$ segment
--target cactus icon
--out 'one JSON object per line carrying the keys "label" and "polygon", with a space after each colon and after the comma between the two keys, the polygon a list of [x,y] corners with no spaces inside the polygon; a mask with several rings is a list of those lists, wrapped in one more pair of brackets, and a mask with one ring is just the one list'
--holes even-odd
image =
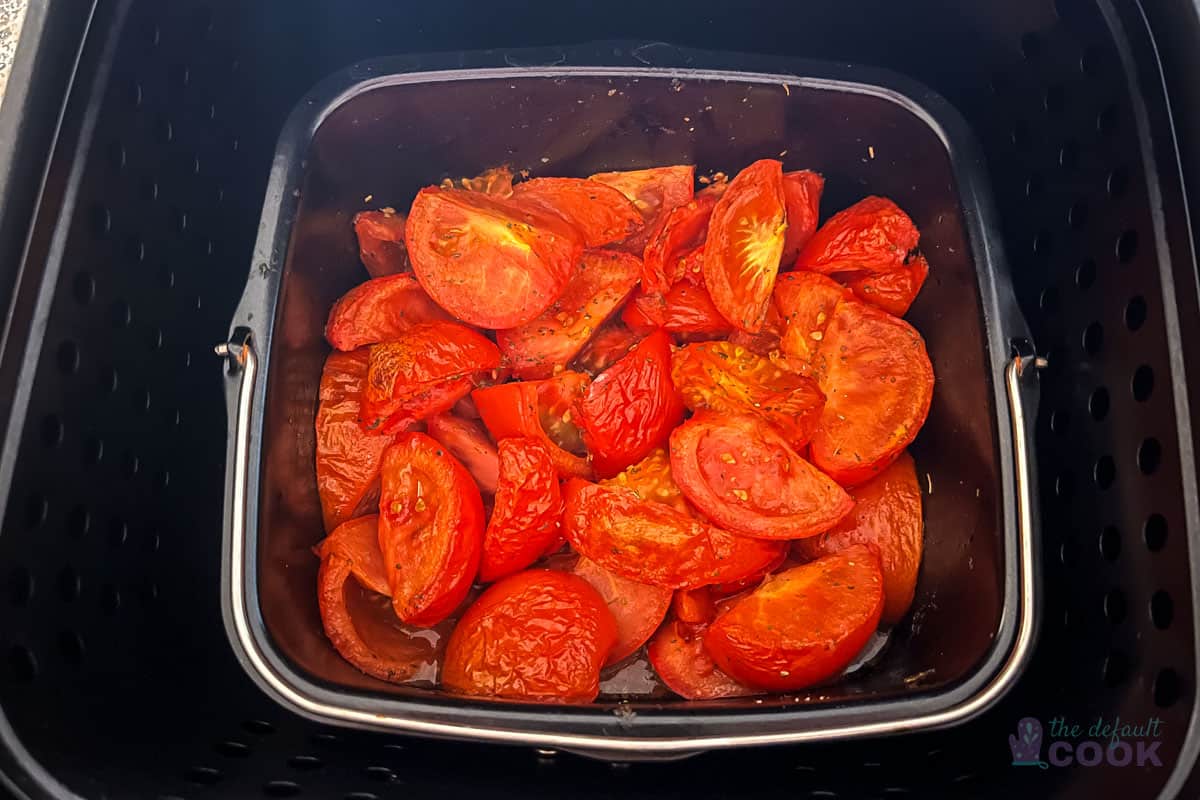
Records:
{"label": "cactus icon", "polygon": [[1036,719],[1031,717],[1027,717],[1020,720],[1017,725],[1017,733],[1008,735],[1013,766],[1035,766],[1048,770],[1048,764],[1041,760],[1041,751],[1042,729],[1041,723]]}

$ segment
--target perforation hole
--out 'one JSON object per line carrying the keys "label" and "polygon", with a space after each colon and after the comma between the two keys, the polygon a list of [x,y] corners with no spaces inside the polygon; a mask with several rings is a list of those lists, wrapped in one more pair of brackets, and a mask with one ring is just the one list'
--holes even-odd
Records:
{"label": "perforation hole", "polygon": [[1098,133],[1106,136],[1111,134],[1116,129],[1119,117],[1117,109],[1115,105],[1109,105],[1100,111],[1096,120],[1096,128]]}
{"label": "perforation hole", "polygon": [[1032,245],[1033,253],[1037,256],[1044,258],[1048,258],[1051,254],[1053,249],[1053,236],[1051,232],[1043,230],[1038,232],[1034,238]]}
{"label": "perforation hole", "polygon": [[222,772],[218,769],[212,767],[202,766],[195,766],[190,769],[187,774],[187,779],[194,784],[203,785],[213,785],[221,781],[223,777]]}
{"label": "perforation hole", "polygon": [[1047,287],[1041,293],[1039,300],[1039,307],[1044,311],[1048,313],[1054,313],[1058,310],[1060,301],[1058,290],[1053,287]]}
{"label": "perforation hole", "polygon": [[1078,142],[1071,140],[1067,140],[1061,145],[1058,156],[1058,162],[1060,167],[1069,171],[1076,168],[1079,160],[1080,148]]}
{"label": "perforation hole", "polygon": [[352,792],[344,795],[344,800],[379,800],[379,796],[373,793],[367,792]]}
{"label": "perforation hole", "polygon": [[28,569],[22,566],[15,566],[9,572],[7,582],[7,596],[10,604],[17,607],[23,607],[27,605],[33,596],[34,588],[34,581],[33,576]]}
{"label": "perforation hole", "polygon": [[301,786],[295,782],[283,780],[272,780],[263,785],[263,794],[270,797],[292,797],[300,794],[302,790]]}
{"label": "perforation hole", "polygon": [[1040,195],[1044,189],[1044,179],[1040,173],[1034,172],[1027,178],[1024,189],[1026,197],[1033,198]]}
{"label": "perforation hole", "polygon": [[1119,588],[1113,588],[1104,596],[1103,607],[1105,617],[1114,625],[1119,624],[1125,619],[1127,612],[1127,607],[1125,597]]}
{"label": "perforation hole", "polygon": [[9,648],[8,655],[8,668],[10,675],[14,682],[27,683],[34,681],[38,673],[38,664],[36,658],[30,649],[22,645],[14,645]]}
{"label": "perforation hole", "polygon": [[80,634],[74,631],[64,630],[58,634],[58,648],[63,659],[68,665],[77,667],[83,663],[85,648],[84,642]]}
{"label": "perforation hole", "polygon": [[1129,660],[1121,651],[1113,650],[1105,659],[1102,666],[1102,676],[1105,685],[1110,688],[1114,688],[1120,685],[1127,679],[1129,672]]}
{"label": "perforation hole", "polygon": [[1106,190],[1110,197],[1118,198],[1124,195],[1128,189],[1129,179],[1128,173],[1126,169],[1119,167],[1110,171],[1106,179]]}
{"label": "perforation hole", "polygon": [[1149,437],[1142,442],[1137,451],[1137,464],[1140,471],[1146,475],[1151,475],[1157,470],[1161,462],[1162,450],[1160,442],[1155,437]]}
{"label": "perforation hole", "polygon": [[65,602],[75,602],[79,597],[82,590],[82,580],[78,573],[70,566],[66,566],[60,570],[57,580],[58,593],[60,598]]}
{"label": "perforation hole", "polygon": [[1052,432],[1060,435],[1064,434],[1069,430],[1070,424],[1070,411],[1064,408],[1060,408],[1051,413],[1050,422],[1050,428]]}
{"label": "perforation hole", "polygon": [[1106,490],[1112,486],[1116,476],[1116,472],[1115,463],[1111,456],[1105,455],[1098,459],[1095,463],[1093,470],[1093,475],[1094,481],[1097,487],[1102,490]]}
{"label": "perforation hole", "polygon": [[1153,552],[1161,551],[1165,545],[1168,535],[1168,526],[1165,517],[1157,512],[1149,516],[1143,526],[1143,538],[1148,549]]}
{"label": "perforation hole", "polygon": [[141,463],[138,456],[130,451],[123,452],[121,463],[121,472],[127,478],[133,478],[140,470]]}
{"label": "perforation hole", "polygon": [[1085,328],[1082,337],[1082,345],[1085,352],[1089,355],[1095,355],[1099,353],[1103,345],[1104,332],[1103,327],[1099,322],[1093,322]]}
{"label": "perforation hole", "polygon": [[1179,699],[1182,691],[1182,684],[1178,674],[1173,669],[1165,668],[1160,670],[1155,677],[1153,685],[1153,696],[1155,704],[1161,708],[1167,708],[1174,705]]}
{"label": "perforation hole", "polygon": [[1080,59],[1080,71],[1090,77],[1102,77],[1107,71],[1109,62],[1106,51],[1102,47],[1092,44],[1085,49]]}
{"label": "perforation hole", "polygon": [[1074,279],[1076,286],[1081,290],[1087,290],[1093,285],[1096,277],[1096,263],[1092,260],[1088,259],[1081,263],[1075,270]]}
{"label": "perforation hole", "polygon": [[1101,421],[1106,418],[1109,411],[1110,403],[1108,391],[1105,387],[1097,387],[1092,393],[1089,398],[1088,405],[1089,411],[1094,420]]}
{"label": "perforation hole", "polygon": [[92,208],[90,213],[92,233],[97,238],[105,238],[111,232],[112,226],[112,215],[108,208],[102,205],[97,205]]}
{"label": "perforation hole", "polygon": [[390,768],[383,766],[368,766],[364,771],[367,777],[373,781],[382,782],[390,782],[396,779],[395,772]]}
{"label": "perforation hole", "polygon": [[147,339],[148,346],[151,351],[156,351],[162,349],[164,345],[164,334],[161,328],[155,327],[149,332]]}
{"label": "perforation hole", "polygon": [[79,349],[76,343],[69,340],[60,343],[56,355],[56,360],[60,371],[64,374],[69,375],[74,373],[78,370],[80,363],[80,356]]}
{"label": "perforation hole", "polygon": [[1086,224],[1088,217],[1088,207],[1085,201],[1079,200],[1072,204],[1068,211],[1067,221],[1070,227],[1077,230],[1083,228]]}
{"label": "perforation hole", "polygon": [[110,314],[110,318],[113,326],[119,329],[129,327],[132,322],[132,309],[128,303],[122,300],[117,300],[112,303]]}
{"label": "perforation hole", "polygon": [[1138,235],[1136,231],[1132,230],[1125,230],[1118,238],[1115,249],[1117,258],[1121,263],[1127,263],[1133,259],[1137,253],[1138,243]]}
{"label": "perforation hole", "polygon": [[1075,543],[1067,538],[1059,544],[1059,560],[1062,565],[1066,567],[1074,566],[1077,561],[1077,549]]}
{"label": "perforation hole", "polygon": [[90,303],[94,299],[96,288],[94,279],[88,272],[80,272],[75,276],[72,287],[72,292],[75,299],[80,303],[85,305]]}
{"label": "perforation hole", "polygon": [[116,614],[119,610],[122,604],[122,596],[118,588],[111,584],[107,584],[101,589],[100,600],[100,606],[102,611],[109,616]]}
{"label": "perforation hole", "polygon": [[243,729],[250,733],[261,736],[273,734],[275,730],[274,726],[269,722],[262,720],[249,720],[242,723]]}
{"label": "perforation hole", "polygon": [[1153,625],[1160,630],[1165,630],[1169,628],[1173,621],[1174,614],[1173,601],[1170,595],[1166,591],[1160,590],[1155,592],[1151,599],[1150,606],[1150,615]]}
{"label": "perforation hole", "polygon": [[103,440],[98,437],[89,437],[84,446],[84,463],[89,466],[99,464],[103,459],[105,448],[105,444]]}
{"label": "perforation hole", "polygon": [[1065,108],[1066,102],[1066,93],[1061,85],[1053,85],[1046,88],[1043,96],[1043,106],[1047,112],[1054,113],[1059,113]]}
{"label": "perforation hole", "polygon": [[320,769],[323,765],[322,760],[314,756],[308,755],[299,755],[289,759],[288,764],[295,769],[302,771],[312,771]]}
{"label": "perforation hole", "polygon": [[1029,32],[1022,35],[1020,39],[1020,46],[1021,52],[1025,59],[1030,60],[1037,58],[1041,53],[1042,48],[1040,37],[1035,33]]}
{"label": "perforation hole", "polygon": [[127,523],[122,518],[114,516],[111,520],[109,526],[109,542],[112,547],[118,548],[124,545],[128,539],[129,533],[129,528]]}
{"label": "perforation hole", "polygon": [[1074,475],[1068,470],[1064,470],[1055,478],[1054,487],[1054,491],[1055,495],[1065,500],[1071,498],[1074,493]]}
{"label": "perforation hole", "polygon": [[253,753],[249,746],[242,742],[234,740],[226,740],[217,744],[215,748],[219,754],[230,758],[247,758]]}
{"label": "perforation hole", "polygon": [[86,507],[82,505],[76,505],[70,511],[67,518],[67,533],[75,539],[82,539],[90,529],[91,517]]}
{"label": "perforation hole", "polygon": [[1107,526],[1102,531],[1099,540],[1099,546],[1100,552],[1103,558],[1109,561],[1114,561],[1119,558],[1121,550],[1121,541],[1118,529],[1114,526]]}
{"label": "perforation hole", "polygon": [[1146,302],[1144,298],[1140,296],[1135,296],[1127,303],[1124,314],[1124,320],[1127,328],[1131,331],[1137,331],[1143,326],[1146,320],[1148,311]]}
{"label": "perforation hole", "polygon": [[50,448],[54,448],[60,446],[64,440],[65,430],[62,422],[56,415],[50,414],[43,417],[40,428],[41,438],[43,445]]}
{"label": "perforation hole", "polygon": [[26,527],[32,530],[39,527],[46,522],[49,512],[49,504],[45,497],[37,493],[33,493],[27,497],[25,508],[25,519]]}
{"label": "perforation hole", "polygon": [[1010,139],[1014,147],[1021,150],[1025,150],[1029,148],[1031,143],[1031,139],[1028,125],[1023,121],[1018,120],[1014,125],[1010,135]]}
{"label": "perforation hole", "polygon": [[116,392],[119,387],[119,374],[115,367],[110,367],[102,368],[99,374],[99,384],[102,390],[111,393]]}
{"label": "perforation hole", "polygon": [[143,413],[148,412],[151,407],[152,399],[150,391],[145,387],[134,394],[134,407],[136,411]]}

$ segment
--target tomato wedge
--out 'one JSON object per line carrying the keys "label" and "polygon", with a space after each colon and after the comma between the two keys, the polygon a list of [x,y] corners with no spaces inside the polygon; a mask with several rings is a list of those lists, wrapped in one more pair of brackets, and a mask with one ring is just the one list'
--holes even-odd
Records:
{"label": "tomato wedge", "polygon": [[841,487],[798,455],[780,434],[753,417],[724,415],[701,412],[670,434],[671,471],[687,499],[717,524],[735,533],[771,539],[798,539],[822,533],[848,514],[854,502]]}
{"label": "tomato wedge", "polygon": [[522,381],[478,389],[471,395],[488,430],[496,441],[511,437],[530,437],[546,445],[560,474],[587,477],[592,475],[592,467],[582,454],[584,450],[580,432],[573,422],[575,406],[583,394],[590,379],[582,373],[566,372],[543,381]]}
{"label": "tomato wedge", "polygon": [[560,216],[483,193],[429,187],[420,191],[412,204],[405,234],[415,275],[429,296],[440,306],[462,321],[484,328],[497,329],[520,326],[539,316],[562,292],[582,251],[582,240]]}
{"label": "tomato wedge", "polygon": [[358,212],[355,216],[353,224],[359,247],[360,259],[373,279],[407,271],[410,265],[405,243],[406,216],[391,210]]}
{"label": "tomato wedge", "polygon": [[415,625],[433,625],[446,617],[464,600],[478,570],[484,526],[481,494],[466,469],[436,441],[420,432],[400,435],[384,454],[381,475],[379,542],[388,574],[394,611],[403,622]]}
{"label": "tomato wedge", "polygon": [[587,179],[602,183],[616,189],[632,202],[641,215],[645,225],[624,243],[624,247],[641,256],[650,237],[663,219],[671,210],[692,200],[695,181],[694,168],[691,164],[638,170],[600,173],[592,175]]}
{"label": "tomato wedge", "polygon": [[716,306],[733,326],[750,333],[758,333],[766,320],[773,287],[783,249],[787,227],[781,162],[765,158],[745,168],[733,179],[713,210],[705,243],[703,270],[706,285]]}
{"label": "tomato wedge", "polygon": [[608,477],[641,459],[665,442],[672,428],[683,418],[683,405],[670,377],[670,339],[664,331],[656,331],[641,341],[625,356],[591,382],[579,405],[579,420],[584,439],[598,475]]}
{"label": "tomato wedge", "polygon": [[638,291],[626,306],[621,318],[632,330],[648,332],[658,326],[674,334],[701,334],[715,337],[727,335],[734,329],[717,309],[705,288],[683,281],[674,284],[664,296]]}
{"label": "tomato wedge", "polygon": [[498,451],[480,422],[473,419],[465,419],[451,414],[439,414],[426,419],[427,434],[448,449],[452,455],[466,467],[483,493],[496,494],[500,468]]}
{"label": "tomato wedge", "polygon": [[860,300],[876,306],[896,316],[904,316],[920,291],[929,274],[929,266],[924,256],[918,254],[907,264],[893,271],[876,275],[868,275],[853,277],[846,283]]}
{"label": "tomato wedge", "polygon": [[689,625],[671,617],[664,623],[651,639],[647,647],[649,661],[662,682],[673,692],[688,700],[710,700],[749,696],[760,692],[737,682],[719,669],[704,648],[702,632],[697,632]]}
{"label": "tomato wedge", "polygon": [[366,434],[358,423],[361,415],[360,399],[367,379],[369,352],[365,349],[345,353],[333,352],[327,358],[322,372],[315,423],[315,458],[317,487],[321,503],[325,530],[331,532],[348,519],[375,511],[377,507],[379,470],[383,453],[392,440],[387,436]]}
{"label": "tomato wedge", "polygon": [[451,318],[427,296],[410,272],[371,279],[357,286],[337,301],[331,310],[325,329],[325,337],[335,349],[346,351],[396,338],[417,324],[435,321],[447,321]]}
{"label": "tomato wedge", "polygon": [[903,265],[909,253],[918,245],[919,232],[909,217],[889,198],[870,196],[835,214],[820,227],[800,253],[794,268],[828,274],[847,272],[885,273],[895,271]]}
{"label": "tomato wedge", "polygon": [[599,671],[617,638],[616,623],[600,595],[582,578],[565,572],[549,570],[530,570],[512,575],[488,588],[461,618],[448,643],[441,681],[448,690],[466,694],[560,702],[590,702],[599,694]]}
{"label": "tomato wedge", "polygon": [[560,538],[560,521],[563,505],[556,468],[546,447],[538,441],[530,438],[509,438],[499,441],[500,478],[493,512],[485,530],[479,580],[491,582],[529,566]]}
{"label": "tomato wedge", "polygon": [[[471,377],[481,372],[494,370],[500,366],[501,354],[492,342],[474,330],[452,322],[430,322],[414,326],[386,342],[372,347],[366,385],[363,394],[363,419],[365,427],[376,428],[393,416],[405,412],[417,419],[447,410],[471,389]],[[437,402],[423,403],[417,408],[407,401],[438,386],[454,384],[453,397],[440,397]]]}
{"label": "tomato wedge", "polygon": [[571,361],[584,347],[593,333],[625,300],[637,283],[641,270],[641,262],[634,257],[618,251],[588,251],[583,254],[576,272],[558,299],[536,319],[522,326],[497,332],[497,343],[517,378],[536,379],[551,377],[555,369]]}
{"label": "tomato wedge", "polygon": [[807,170],[783,173],[783,184],[788,228],[786,233],[781,261],[782,265],[791,265],[801,250],[811,238],[817,229],[819,218],[819,205],[824,186],[824,179],[820,174]]}
{"label": "tomato wedge", "polygon": [[870,548],[855,546],[833,555],[769,576],[759,588],[735,602],[713,622],[704,635],[704,646],[719,668],[736,680],[766,690],[794,691],[838,675],[865,646],[878,625],[883,605],[883,578],[878,556]]}
{"label": "tomato wedge", "polygon": [[912,603],[923,551],[923,527],[921,494],[912,457],[904,453],[877,476],[855,488],[851,493],[856,503],[852,512],[826,533],[794,543],[793,550],[799,556],[810,559],[837,552],[857,543],[875,548],[881,557],[885,602],[882,619],[883,623],[897,623],[904,617]]}
{"label": "tomato wedge", "polygon": [[641,228],[644,223],[641,214],[631,201],[617,189],[599,182],[575,178],[535,178],[516,185],[513,191],[513,198],[525,204],[532,204],[546,211],[560,216],[580,233],[586,247],[593,248],[622,241]]}
{"label": "tomato wedge", "polygon": [[460,188],[467,190],[495,196],[504,199],[512,196],[514,175],[510,167],[506,165],[490,168],[472,178],[459,178],[457,187],[453,180],[445,178],[439,188],[448,189]]}
{"label": "tomato wedge", "polygon": [[788,358],[790,364],[799,365],[806,369],[811,363],[820,345],[837,304],[851,295],[847,289],[828,277],[812,272],[797,271],[781,274],[778,278],[775,289],[774,300],[784,319],[784,328],[780,343],[780,349]]}
{"label": "tomato wedge", "polygon": [[669,455],[665,448],[657,448],[639,462],[628,467],[614,477],[600,482],[602,486],[619,486],[633,491],[643,500],[662,503],[684,513],[691,514],[691,510],[671,474]]}
{"label": "tomato wedge", "polygon": [[374,514],[353,519],[341,524],[314,548],[319,559],[325,559],[335,554],[350,562],[352,574],[363,587],[381,594],[390,594],[390,587],[379,547],[378,532],[378,515]]}
{"label": "tomato wedge", "polygon": [[634,491],[615,486],[603,486],[572,478],[564,487],[565,511],[563,518],[564,533],[571,544],[579,553],[606,568],[638,582],[670,588],[689,588],[739,579],[759,572],[775,560],[784,548],[782,543],[739,536],[693,518],[664,504],[645,501]]}
{"label": "tomato wedge", "polygon": [[703,190],[687,203],[677,207],[668,212],[644,249],[642,284],[646,291],[664,293],[684,275],[684,268],[680,263],[682,258],[704,243],[713,209],[722,193],[710,190]]}
{"label": "tomato wedge", "polygon": [[828,398],[817,430],[810,444],[810,456],[815,466],[846,487],[856,485],[879,473],[911,443],[927,417],[932,397],[934,376],[922,337],[912,326],[884,311],[851,299],[838,303],[814,360],[814,375]]}
{"label": "tomato wedge", "polygon": [[593,335],[573,363],[573,368],[586,373],[593,377],[608,368],[626,354],[644,335],[632,331],[620,321],[610,320]]}

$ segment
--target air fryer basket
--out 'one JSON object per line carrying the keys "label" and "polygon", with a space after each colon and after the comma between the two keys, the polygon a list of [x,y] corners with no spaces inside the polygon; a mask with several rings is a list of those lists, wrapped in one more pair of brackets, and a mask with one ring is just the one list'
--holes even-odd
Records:
{"label": "air fryer basket", "polygon": [[[0,768],[18,794],[138,797],[425,797],[484,792],[497,797],[756,797],[766,790],[815,797],[1195,796],[1195,601],[1197,512],[1192,407],[1200,385],[1194,237],[1187,217],[1198,193],[1193,56],[1200,29],[1193,3],[1072,0],[813,4],[646,3],[482,5],[464,0],[424,4],[295,0],[284,14],[269,4],[200,0],[99,2],[88,18],[77,3],[33,2],[15,70],[34,77],[19,127],[7,97],[0,121],[20,170],[5,156],[0,296],[16,298],[0,357],[0,399],[7,428],[0,477],[4,506],[0,545]],[[244,282],[276,139],[287,112],[317,79],[360,60],[404,51],[413,70],[426,68],[421,52],[544,45],[541,65],[561,61],[560,45],[603,38],[659,39],[691,47],[845,61],[889,68],[926,82],[962,111],[983,145],[1018,301],[1052,367],[1042,373],[1037,442],[1046,598],[1043,630],[1033,660],[1014,691],[992,711],[953,731],[869,741],[713,753],[687,762],[615,768],[570,757],[327,728],[283,710],[250,680],[228,649],[218,601],[225,415],[208,348],[223,335]],[[1162,719],[1162,768],[1012,768],[1006,740],[1019,717]],[[70,85],[70,38],[77,30],[84,44]]]}

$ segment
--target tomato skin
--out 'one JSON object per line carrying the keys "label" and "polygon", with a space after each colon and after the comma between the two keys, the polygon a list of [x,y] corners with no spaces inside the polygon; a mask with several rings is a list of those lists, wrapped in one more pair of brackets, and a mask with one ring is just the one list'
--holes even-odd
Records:
{"label": "tomato skin", "polygon": [[546,427],[557,420],[558,424],[554,426],[561,440],[567,437],[567,429],[571,428],[572,411],[590,379],[582,373],[565,372],[553,378],[541,381],[523,381],[498,385],[475,390],[471,395],[489,432],[496,441],[511,437],[528,437],[539,441],[546,446],[560,474],[566,476],[590,477],[594,472],[587,459],[564,448],[551,437]]}
{"label": "tomato skin", "polygon": [[811,238],[817,229],[819,218],[819,205],[824,186],[824,178],[820,174],[807,170],[783,173],[783,184],[788,228],[786,233],[781,261],[782,265],[791,265],[801,250]]}
{"label": "tomato skin", "polygon": [[429,296],[444,309],[468,324],[491,329],[513,328],[536,318],[563,292],[584,245],[578,234],[562,218],[539,209],[482,193],[429,187],[420,191],[412,205],[406,229],[406,239],[416,278]]}
{"label": "tomato skin", "polygon": [[876,306],[898,317],[904,316],[920,291],[929,274],[929,265],[923,255],[918,254],[907,264],[893,271],[876,275],[865,275],[853,277],[846,283],[856,296],[863,301]]}
{"label": "tomato skin", "polygon": [[675,334],[702,334],[716,337],[728,335],[734,329],[720,313],[705,288],[683,281],[675,284],[662,296],[638,291],[625,307],[621,318],[631,329],[646,332],[658,327]]}
{"label": "tomato skin", "polygon": [[732,532],[769,539],[798,539],[824,532],[852,509],[853,501],[842,488],[798,455],[779,433],[750,416],[732,416],[701,412],[670,434],[671,471],[687,499],[715,523]]}
{"label": "tomato skin", "polygon": [[450,321],[450,317],[427,296],[410,272],[371,279],[357,286],[337,301],[332,308],[325,329],[326,340],[336,349],[346,351],[396,338],[418,324],[436,321]]}
{"label": "tomato skin", "polygon": [[733,179],[713,210],[705,243],[703,270],[706,286],[717,308],[733,326],[749,333],[758,333],[765,323],[785,238],[787,227],[781,163],[777,160],[765,159],[753,163],[744,169]]}
{"label": "tomato skin", "polygon": [[861,651],[878,625],[883,605],[883,579],[877,553],[863,546],[855,546],[834,555],[769,576],[759,588],[733,603],[728,610],[720,614],[704,635],[704,646],[719,668],[738,681],[754,687],[775,691],[794,691],[836,676]]}
{"label": "tomato skin", "polygon": [[391,441],[389,436],[365,434],[359,423],[361,412],[360,400],[367,377],[369,354],[366,348],[349,352],[333,352],[327,358],[321,376],[318,407],[315,420],[315,461],[317,485],[321,503],[325,530],[331,532],[346,520],[367,513],[373,513],[377,505],[379,469],[384,451]]}
{"label": "tomato skin", "polygon": [[560,296],[537,318],[523,326],[497,332],[497,342],[517,378],[542,379],[552,377],[556,368],[569,362],[584,348],[592,334],[621,306],[636,284],[641,271],[641,262],[622,251],[585,251],[572,278]]}
{"label": "tomato skin", "polygon": [[785,547],[780,543],[738,536],[691,517],[664,504],[644,501],[634,491],[614,486],[603,486],[572,478],[564,487],[565,511],[562,524],[567,539],[578,552],[609,570],[641,583],[670,588],[690,588],[742,578],[760,571],[775,560]]}
{"label": "tomato skin", "polygon": [[509,438],[499,441],[500,479],[493,512],[485,530],[479,576],[480,581],[491,582],[527,567],[539,558],[551,545],[560,540],[560,523],[563,507],[557,472],[548,450],[537,440],[526,438]]}
{"label": "tomato skin", "polygon": [[498,197],[502,199],[511,197],[514,191],[513,186],[514,175],[510,167],[505,165],[487,169],[482,173],[472,178],[460,177],[457,187],[452,179],[447,178],[440,184],[440,188],[449,189],[461,188],[465,190],[481,193]]}
{"label": "tomato skin", "polygon": [[736,682],[720,670],[704,649],[702,632],[693,631],[692,626],[670,617],[652,637],[647,647],[648,658],[657,675],[671,691],[688,700],[710,700],[750,696],[761,692]]}
{"label": "tomato skin", "polygon": [[484,526],[484,515],[480,492],[464,466],[432,438],[420,433],[401,434],[384,454],[381,475],[379,542],[389,580],[394,611],[401,620],[412,625],[433,625],[448,616],[465,599],[479,567]]}
{"label": "tomato skin", "polygon": [[670,371],[671,356],[669,336],[661,330],[650,334],[621,359],[591,382],[579,405],[579,422],[597,474],[603,477],[611,476],[644,457],[665,442],[671,430],[683,418],[683,403],[671,380]]}
{"label": "tomato skin", "polygon": [[390,588],[379,547],[378,532],[378,514],[353,518],[340,525],[314,548],[319,559],[325,559],[332,555],[340,556],[350,563],[351,572],[363,587],[381,594],[390,594]]}
{"label": "tomato skin", "polygon": [[676,591],[672,600],[672,609],[677,620],[689,626],[706,626],[711,623],[717,614],[717,610],[710,587],[706,586],[693,589],[684,589]]}
{"label": "tomato skin", "polygon": [[645,225],[627,239],[623,246],[638,255],[642,255],[650,237],[673,208],[686,204],[693,199],[695,181],[694,168],[691,164],[638,170],[600,173],[589,176],[588,180],[599,182],[616,189],[632,202],[641,215]]}
{"label": "tomato skin", "polygon": [[372,278],[406,272],[410,267],[404,236],[407,217],[401,213],[381,211],[361,211],[355,215],[353,224],[359,247],[360,258]]}
{"label": "tomato skin", "polygon": [[911,443],[927,418],[933,391],[934,373],[921,335],[906,322],[879,309],[854,300],[845,300],[838,304],[814,359],[813,374],[828,397],[818,428],[810,444],[810,458],[817,467],[844,486],[855,486],[881,472]]}
{"label": "tomato skin", "polygon": [[797,271],[781,274],[776,284],[774,300],[784,319],[784,328],[780,343],[781,352],[788,357],[789,363],[798,365],[807,370],[816,354],[837,304],[852,295],[847,289],[828,277],[813,272]]}
{"label": "tomato skin", "polygon": [[594,377],[609,367],[625,355],[644,335],[632,331],[618,320],[611,320],[593,335],[573,363],[572,368]]}
{"label": "tomato skin", "polygon": [[528,570],[508,577],[486,590],[461,618],[448,643],[441,683],[451,691],[466,694],[558,702],[591,702],[599,693],[599,671],[616,640],[616,623],[600,595],[583,578],[563,572],[548,570]]}
{"label": "tomato skin", "polygon": [[666,214],[659,228],[654,232],[644,250],[642,284],[646,291],[664,293],[677,281],[683,277],[684,269],[680,264],[682,258],[704,242],[713,210],[720,196],[718,192],[702,191],[686,204],[676,207]]}
{"label": "tomato skin", "polygon": [[890,624],[898,623],[905,615],[913,601],[923,550],[923,527],[921,494],[912,457],[905,452],[876,477],[856,487],[851,493],[856,502],[852,512],[826,533],[793,543],[793,551],[800,557],[810,559],[834,553],[856,544],[862,544],[875,548],[881,557],[885,603],[881,621]]}
{"label": "tomato skin", "polygon": [[516,185],[513,191],[513,198],[521,203],[530,204],[561,217],[581,234],[586,247],[595,248],[624,240],[643,226],[643,219],[634,204],[616,189],[598,182],[575,178],[535,178]]}
{"label": "tomato skin", "polygon": [[601,486],[616,486],[631,490],[641,499],[665,504],[685,514],[692,514],[691,510],[674,480],[671,473],[669,456],[665,448],[657,448],[640,461],[630,466],[612,478],[600,481]]}
{"label": "tomato skin", "polygon": [[439,414],[428,418],[426,422],[428,435],[448,449],[469,471],[482,492],[488,494],[496,494],[500,471],[499,456],[496,445],[492,443],[481,423],[473,419],[466,419],[450,414]]}
{"label": "tomato skin", "polygon": [[909,252],[917,246],[920,233],[909,217],[891,199],[875,196],[869,196],[832,216],[812,237],[796,259],[794,268],[826,274],[853,272],[876,274],[891,272],[902,266]]}

